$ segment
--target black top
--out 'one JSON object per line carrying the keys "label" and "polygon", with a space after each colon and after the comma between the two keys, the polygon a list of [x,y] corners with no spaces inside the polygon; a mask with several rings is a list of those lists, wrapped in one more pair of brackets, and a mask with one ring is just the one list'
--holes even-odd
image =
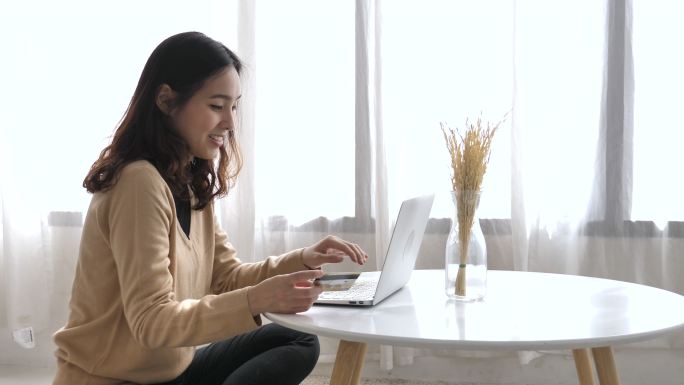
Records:
{"label": "black top", "polygon": [[186,200],[181,200],[174,197],[176,209],[177,217],[180,224],[185,234],[189,239],[190,225],[190,219],[191,209],[190,202]]}

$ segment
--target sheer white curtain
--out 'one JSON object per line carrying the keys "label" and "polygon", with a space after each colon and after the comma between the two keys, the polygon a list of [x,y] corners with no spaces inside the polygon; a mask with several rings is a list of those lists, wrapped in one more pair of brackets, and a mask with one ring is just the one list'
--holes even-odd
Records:
{"label": "sheer white curtain", "polygon": [[602,160],[605,155],[605,135],[601,135],[605,123],[602,119],[602,92],[604,85],[604,77],[611,68],[606,68],[607,13],[605,3],[592,1],[559,4],[553,3],[518,1],[514,15],[514,104],[511,148],[512,154],[512,200],[513,266],[517,269],[578,273],[580,261],[584,256],[582,241],[583,225],[590,220],[603,220],[602,214],[595,218],[587,216],[591,206],[596,213],[606,209],[602,193],[592,196],[595,173],[603,174]]}
{"label": "sheer white curtain", "polygon": [[684,220],[684,205],[679,204],[680,197],[684,196],[684,183],[677,177],[679,164],[683,164],[684,156],[679,146],[684,140],[683,124],[678,113],[684,102],[684,96],[681,91],[684,87],[684,76],[681,71],[684,66],[684,52],[676,48],[678,39],[684,32],[681,23],[676,23],[675,19],[684,13],[684,4],[674,1],[659,0],[651,2],[634,2],[633,9],[635,93],[634,98],[634,155],[633,202],[631,216],[634,220],[654,220],[661,230],[670,222]]}

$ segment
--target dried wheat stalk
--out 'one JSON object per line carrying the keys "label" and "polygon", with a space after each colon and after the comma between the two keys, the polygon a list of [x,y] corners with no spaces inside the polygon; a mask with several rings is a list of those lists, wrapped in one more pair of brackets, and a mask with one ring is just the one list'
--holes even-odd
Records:
{"label": "dried wheat stalk", "polygon": [[440,124],[451,159],[452,176],[451,178],[453,190],[456,194],[457,224],[459,229],[460,253],[459,268],[456,281],[456,296],[466,296],[466,260],[471,231],[473,224],[477,207],[483,179],[490,157],[492,140],[496,131],[505,119],[506,115],[496,125],[488,121],[484,128],[481,115],[473,124],[466,119],[466,129],[464,135],[460,135],[457,131],[440,122]]}

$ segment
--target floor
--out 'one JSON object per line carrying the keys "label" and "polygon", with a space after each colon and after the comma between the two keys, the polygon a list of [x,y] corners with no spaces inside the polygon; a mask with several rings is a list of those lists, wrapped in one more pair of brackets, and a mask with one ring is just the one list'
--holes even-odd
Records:
{"label": "floor", "polygon": [[[522,366],[517,357],[503,357],[490,359],[442,357],[417,357],[412,365],[397,366],[390,372],[381,369],[377,361],[368,362],[363,368],[361,385],[492,385],[496,384],[573,385],[577,385],[577,376],[571,354],[545,354]],[[622,385],[683,385],[684,371],[684,349],[642,349],[625,351],[617,350],[616,357]],[[0,385],[50,385],[53,371],[49,369],[11,366],[0,366]],[[304,381],[301,385],[329,385],[329,375],[332,370],[332,363],[319,362],[311,376]]]}
{"label": "floor", "polygon": [[[32,368],[28,371],[27,368],[10,366],[0,366],[0,385],[51,385],[52,369],[36,368]],[[458,385],[454,383],[413,381],[397,379],[361,379],[361,385]],[[318,375],[312,375],[303,382],[302,385],[329,385],[329,377]],[[472,385],[478,384],[468,384]]]}
{"label": "floor", "polygon": [[[437,382],[419,382],[407,380],[395,379],[362,379],[359,385],[479,385],[477,384],[464,384],[448,383],[439,381]],[[312,376],[300,385],[329,385],[329,377],[316,376]],[[478,384],[481,385],[487,385],[485,384]]]}

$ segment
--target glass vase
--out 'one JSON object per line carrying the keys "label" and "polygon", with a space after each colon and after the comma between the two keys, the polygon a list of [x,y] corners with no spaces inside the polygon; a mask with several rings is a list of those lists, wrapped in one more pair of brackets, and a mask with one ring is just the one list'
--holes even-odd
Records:
{"label": "glass vase", "polygon": [[479,218],[477,214],[480,198],[480,192],[458,192],[452,191],[451,195],[454,206],[451,228],[447,239],[445,253],[445,290],[448,298],[463,301],[474,301],[482,299],[486,293],[487,267],[487,255],[485,239],[479,223]]}

